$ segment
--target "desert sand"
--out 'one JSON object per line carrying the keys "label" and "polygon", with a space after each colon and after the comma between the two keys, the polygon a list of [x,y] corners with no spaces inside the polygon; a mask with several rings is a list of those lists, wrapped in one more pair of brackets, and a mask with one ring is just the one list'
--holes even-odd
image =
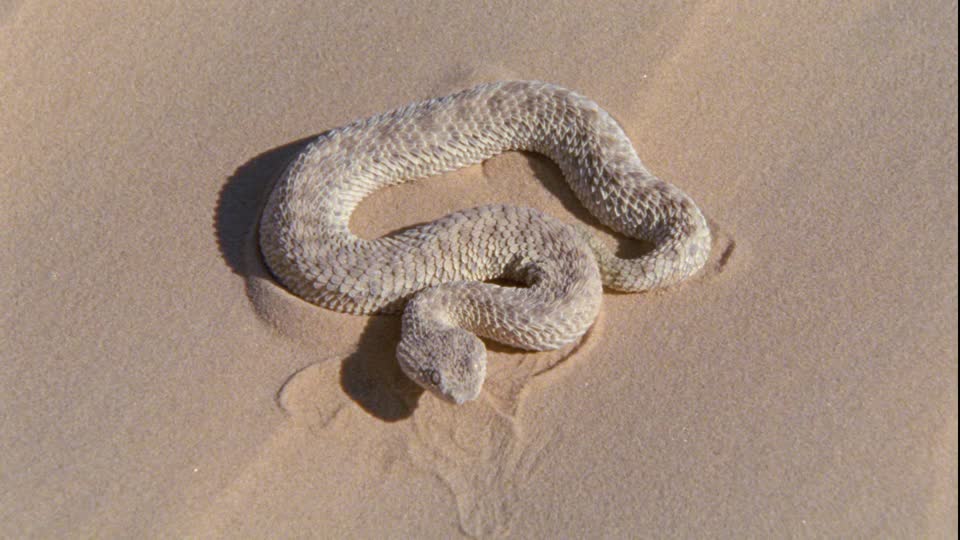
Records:
{"label": "desert sand", "polygon": [[[0,537],[424,537],[674,537],[957,537],[957,6],[951,2],[739,3],[723,0],[679,4],[459,2],[415,8],[404,2],[340,3],[59,3],[25,0],[0,6],[0,207],[3,313],[0,382]],[[421,392],[401,374],[394,360],[399,318],[341,315],[307,304],[276,285],[259,261],[254,228],[266,191],[289,158],[313,135],[362,117],[482,82],[510,78],[546,80],[577,90],[599,102],[621,122],[649,169],[690,193],[710,219],[717,243],[707,270],[680,286],[645,294],[606,294],[598,323],[578,346],[550,353],[524,353],[490,343],[490,377],[479,400],[456,408]],[[462,208],[493,202],[531,205],[567,221],[589,220],[550,161],[534,154],[510,153],[470,168],[379,192],[363,203],[352,223],[358,233],[373,237]]]}

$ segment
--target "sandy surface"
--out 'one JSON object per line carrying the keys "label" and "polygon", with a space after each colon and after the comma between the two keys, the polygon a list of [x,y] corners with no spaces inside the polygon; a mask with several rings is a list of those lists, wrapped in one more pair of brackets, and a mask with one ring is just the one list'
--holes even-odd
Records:
{"label": "sandy surface", "polygon": [[[319,3],[312,7],[241,1],[224,7],[24,1],[0,3],[0,247],[3,312],[0,387],[0,536],[9,537],[557,537],[956,537],[957,523],[957,14],[956,2],[846,2],[832,9],[772,1],[748,10],[728,0],[670,5],[605,0],[592,7],[520,6],[407,8],[405,2]],[[707,272],[679,288],[645,295],[606,294],[601,319],[578,349],[537,355],[493,347],[491,373],[481,401],[456,408],[417,392],[393,363],[398,319],[334,314],[295,299],[267,279],[250,239],[266,186],[307,136],[398,105],[501,77],[541,79],[571,87],[599,101],[621,121],[649,168],[692,194],[714,224],[718,245]],[[527,203],[570,221],[585,217],[549,160],[513,153],[453,174],[377,193],[355,215],[355,229],[371,236],[486,201]]]}

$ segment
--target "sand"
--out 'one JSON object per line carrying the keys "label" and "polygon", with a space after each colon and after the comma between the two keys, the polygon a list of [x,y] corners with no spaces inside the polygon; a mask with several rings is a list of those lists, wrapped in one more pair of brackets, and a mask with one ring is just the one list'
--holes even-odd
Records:
{"label": "sand", "polygon": [[[406,2],[274,4],[58,3],[25,0],[0,6],[0,214],[3,310],[0,385],[0,537],[911,537],[957,537],[957,6],[950,2],[843,2],[836,7],[768,1],[746,8],[732,1],[645,5],[607,0],[591,5],[460,2],[414,10]],[[704,274],[671,290],[639,295],[606,294],[599,322],[577,348],[530,355],[491,344],[491,374],[480,401],[456,408],[419,393],[394,364],[398,319],[339,315],[301,302],[271,282],[256,256],[253,225],[269,183],[308,136],[408,102],[504,77],[547,80],[576,89],[599,102],[620,120],[649,168],[691,194],[712,221],[718,246]],[[512,153],[455,173],[378,193],[353,218],[356,231],[373,236],[479,203],[530,204],[569,221],[586,218],[549,160]]]}

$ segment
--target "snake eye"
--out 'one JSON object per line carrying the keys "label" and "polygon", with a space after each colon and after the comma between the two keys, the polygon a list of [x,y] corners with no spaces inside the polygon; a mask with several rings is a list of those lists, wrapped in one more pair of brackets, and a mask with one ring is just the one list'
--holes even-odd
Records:
{"label": "snake eye", "polygon": [[439,385],[441,379],[440,375],[438,371],[434,369],[423,368],[419,370],[422,379],[429,382],[434,385]]}

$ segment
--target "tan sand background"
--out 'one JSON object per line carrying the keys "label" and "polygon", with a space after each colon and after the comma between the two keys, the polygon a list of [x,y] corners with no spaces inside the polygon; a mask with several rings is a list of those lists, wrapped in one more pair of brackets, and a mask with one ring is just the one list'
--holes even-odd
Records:
{"label": "tan sand background", "polygon": [[[0,199],[3,321],[0,348],[0,536],[9,537],[904,537],[957,537],[957,6],[955,2],[705,2],[496,3],[317,2],[312,5],[251,2],[47,2],[0,2]],[[577,350],[532,355],[494,346],[490,378],[481,401],[455,409],[416,391],[393,364],[398,319],[339,315],[300,302],[266,279],[252,242],[254,221],[268,183],[307,136],[401,104],[499,78],[542,79],[571,87],[597,100],[621,121],[650,169],[689,192],[714,222],[718,244],[708,270],[692,283],[648,295],[606,294],[601,320]],[[550,161],[514,153],[456,173],[380,193],[364,203],[353,223],[371,236],[487,201],[527,203],[569,220],[585,218]]]}

